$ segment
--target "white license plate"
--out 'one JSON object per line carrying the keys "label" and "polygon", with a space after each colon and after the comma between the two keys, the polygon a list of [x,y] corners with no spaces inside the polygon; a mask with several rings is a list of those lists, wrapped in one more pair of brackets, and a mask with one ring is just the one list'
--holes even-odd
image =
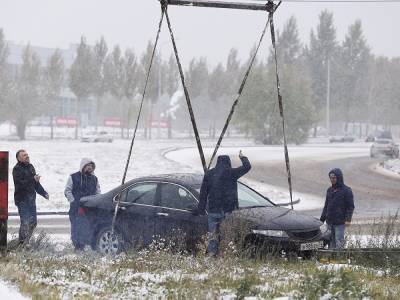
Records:
{"label": "white license plate", "polygon": [[310,250],[314,250],[318,249],[323,248],[323,242],[321,241],[317,241],[319,242],[313,242],[300,244],[300,250],[303,251]]}

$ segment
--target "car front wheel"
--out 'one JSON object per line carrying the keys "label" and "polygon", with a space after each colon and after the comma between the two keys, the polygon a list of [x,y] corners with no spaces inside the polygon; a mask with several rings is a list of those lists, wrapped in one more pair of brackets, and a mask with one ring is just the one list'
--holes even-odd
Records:
{"label": "car front wheel", "polygon": [[96,237],[96,249],[100,254],[107,255],[114,255],[118,254],[124,250],[125,240],[121,232],[115,228],[113,232],[111,226],[107,226],[102,228],[98,233]]}

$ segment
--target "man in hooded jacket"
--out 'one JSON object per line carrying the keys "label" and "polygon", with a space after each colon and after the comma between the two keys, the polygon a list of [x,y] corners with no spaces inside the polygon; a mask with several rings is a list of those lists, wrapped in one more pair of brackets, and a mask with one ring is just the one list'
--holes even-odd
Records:
{"label": "man in hooded jacket", "polygon": [[329,172],[329,176],[332,186],[327,189],[326,200],[320,220],[327,223],[331,232],[331,236],[329,248],[344,248],[344,239],[345,227],[350,225],[354,209],[354,203],[352,189],[344,184],[343,174],[341,170],[336,168]]}
{"label": "man in hooded jacket", "polygon": [[82,158],[80,165],[80,171],[77,172],[70,175],[67,182],[64,193],[70,204],[69,216],[71,224],[71,240],[76,250],[82,250],[84,247],[86,239],[85,234],[89,229],[84,227],[89,226],[85,220],[83,208],[80,207],[80,200],[82,197],[99,194],[101,193],[99,183],[97,177],[94,175],[95,165],[94,161],[88,158]]}
{"label": "man in hooded jacket", "polygon": [[211,235],[207,250],[210,255],[218,255],[219,233],[219,226],[227,214],[238,208],[238,201],[237,180],[251,170],[251,165],[247,157],[243,156],[240,150],[239,155],[243,165],[237,168],[232,168],[230,157],[226,155],[222,155],[218,157],[215,168],[209,170],[204,176],[200,192],[200,200],[198,206],[198,210],[199,214],[205,214],[206,207],[208,206],[208,231]]}

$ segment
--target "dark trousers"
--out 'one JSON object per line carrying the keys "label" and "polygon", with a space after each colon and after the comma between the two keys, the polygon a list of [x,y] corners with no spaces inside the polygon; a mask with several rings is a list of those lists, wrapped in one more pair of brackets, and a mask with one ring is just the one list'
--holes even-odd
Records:
{"label": "dark trousers", "polygon": [[90,244],[90,225],[86,216],[79,214],[79,201],[76,200],[71,203],[70,204],[69,217],[71,225],[71,240],[73,244],[76,249],[83,249],[86,244]]}
{"label": "dark trousers", "polygon": [[71,225],[71,239],[73,244],[75,248],[83,248],[83,246],[79,238],[79,226],[78,217],[79,201],[76,201],[76,200],[71,203],[70,204],[69,217]]}
{"label": "dark trousers", "polygon": [[209,212],[208,215],[208,226],[209,240],[207,248],[207,253],[214,256],[218,254],[219,252],[219,246],[221,238],[220,233],[220,225],[225,218],[226,214],[226,213],[222,212],[216,213]]}
{"label": "dark trousers", "polygon": [[28,195],[25,199],[21,200],[16,203],[18,211],[20,217],[19,242],[28,242],[32,234],[37,225],[36,197],[36,195]]}

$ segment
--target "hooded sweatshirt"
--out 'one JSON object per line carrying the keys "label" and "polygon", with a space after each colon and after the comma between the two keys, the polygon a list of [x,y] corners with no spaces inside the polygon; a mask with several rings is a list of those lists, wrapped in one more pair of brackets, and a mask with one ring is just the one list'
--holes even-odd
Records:
{"label": "hooded sweatshirt", "polygon": [[342,171],[336,168],[330,171],[329,174],[335,174],[337,179],[336,184],[329,187],[327,191],[325,205],[320,219],[322,222],[326,222],[331,225],[342,225],[346,222],[351,222],[352,217],[354,209],[354,205],[353,194],[351,188],[345,185]]}
{"label": "hooded sweatshirt", "polygon": [[223,155],[218,157],[218,158],[215,168],[211,169],[205,174],[201,188],[200,195],[200,199],[198,208],[200,213],[204,214],[208,202],[208,212],[231,212],[238,207],[237,180],[251,170],[251,165],[247,157],[241,157],[242,166],[232,169],[230,157],[226,155]]}
{"label": "hooded sweatshirt", "polygon": [[94,169],[92,173],[93,174],[84,174],[83,170],[87,164],[93,164],[95,169],[96,166],[94,160],[87,158],[82,158],[79,171],[70,175],[67,182],[65,189],[64,194],[68,201],[71,203],[77,200],[79,201],[81,197],[102,193],[101,192],[97,177],[94,175]]}

